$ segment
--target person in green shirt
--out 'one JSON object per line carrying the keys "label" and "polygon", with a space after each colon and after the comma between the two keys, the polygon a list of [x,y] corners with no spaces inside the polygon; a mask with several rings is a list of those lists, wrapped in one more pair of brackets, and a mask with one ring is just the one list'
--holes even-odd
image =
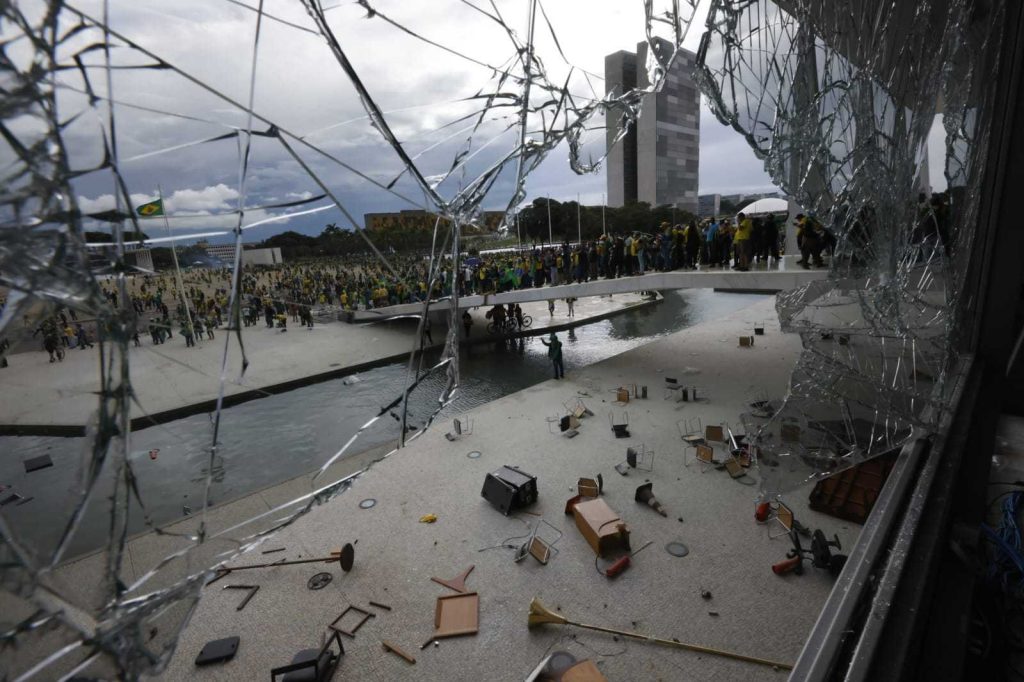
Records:
{"label": "person in green shirt", "polygon": [[554,372],[554,378],[559,379],[564,378],[564,368],[562,354],[562,345],[555,332],[551,332],[549,340],[545,340],[541,337],[541,342],[548,347],[548,357],[552,360]]}

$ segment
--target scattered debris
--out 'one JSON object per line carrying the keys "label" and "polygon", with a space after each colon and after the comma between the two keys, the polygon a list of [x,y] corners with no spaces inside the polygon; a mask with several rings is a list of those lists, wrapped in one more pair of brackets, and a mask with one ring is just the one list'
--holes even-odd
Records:
{"label": "scattered debris", "polygon": [[220,662],[225,662],[231,660],[237,651],[240,639],[236,636],[214,640],[207,642],[203,647],[195,660],[195,666],[202,666]]}
{"label": "scattered debris", "polygon": [[373,601],[368,601],[369,605],[374,607],[383,609],[389,611],[393,608],[385,604]]}
{"label": "scattered debris", "polygon": [[628,476],[629,472],[628,464],[624,463],[621,463],[614,466],[615,470],[623,476]]}
{"label": "scattered debris", "polygon": [[246,605],[260,588],[258,585],[226,585],[221,589],[238,589],[249,590],[248,594],[243,599],[236,608],[237,612],[243,610]]}
{"label": "scattered debris", "polygon": [[[652,544],[652,541],[649,541],[638,549],[630,554],[625,555],[618,558],[605,569],[601,569],[598,561],[600,557],[595,557],[595,566],[599,573],[609,578],[616,577],[627,569],[631,564],[632,558]],[[634,626],[637,624],[634,621]]]}
{"label": "scattered debris", "polygon": [[675,647],[697,652],[710,654],[786,670],[792,670],[792,664],[784,663],[710,647],[680,642],[675,640],[655,638],[644,634],[622,630],[618,630],[571,621],[563,615],[552,611],[545,607],[539,599],[535,598],[531,601],[528,617],[528,626],[532,628],[539,625],[548,624],[567,625],[609,633],[637,639],[652,643]]}
{"label": "scattered debris", "polygon": [[794,546],[787,554],[787,559],[772,566],[772,571],[779,576],[791,572],[802,575],[805,555],[810,555],[814,567],[828,570],[833,577],[837,577],[847,561],[847,555],[832,553],[831,548],[842,549],[838,536],[834,535],[834,540],[828,540],[820,529],[814,531],[810,550],[803,549],[800,539],[800,534],[794,529],[790,529],[789,534]]}
{"label": "scattered debris", "polygon": [[450,580],[446,580],[435,577],[431,577],[431,580],[441,585],[460,593],[466,593],[466,580],[475,567],[475,565],[472,565],[462,573]]}
{"label": "scattered debris", "polygon": [[450,595],[444,595],[437,598],[435,614],[435,631],[433,635],[433,639],[473,634],[478,633],[479,619],[479,595],[475,592]]}
{"label": "scattered debris", "polygon": [[467,457],[471,459],[476,459],[481,457],[482,453],[479,451],[472,451],[468,453],[467,452]]}
{"label": "scattered debris", "polygon": [[[312,668],[312,675],[305,674],[289,678],[299,680],[309,680],[313,682],[322,682],[332,679],[335,670],[341,657],[345,654],[343,644],[337,631],[333,631],[321,648],[306,649],[297,653],[289,664],[275,668],[271,670],[272,682],[277,679],[277,676]],[[339,653],[333,653],[332,644],[337,644]]]}
{"label": "scattered debris", "polygon": [[333,574],[326,572],[321,572],[312,576],[307,583],[307,588],[311,590],[319,590],[325,587],[333,581]]}
{"label": "scattered debris", "polygon": [[585,478],[579,478],[577,485],[577,489],[580,496],[585,497],[598,497],[603,491],[603,478],[599,473],[595,479]]}
{"label": "scattered debris", "polygon": [[281,560],[274,562],[231,567],[220,567],[216,570],[217,574],[207,585],[220,579],[226,575],[236,571],[312,563],[339,563],[343,571],[347,572],[351,570],[354,562],[354,548],[353,543],[347,543],[343,548],[331,551],[331,556],[308,559],[299,559],[289,561]]}
{"label": "scattered debris", "polygon": [[435,514],[429,513],[420,517],[419,522],[422,523],[435,523],[438,518]]}
{"label": "scattered debris", "polygon": [[396,654],[411,664],[416,664],[416,659],[412,656],[404,651],[396,645],[386,640],[382,640],[382,644],[384,651]]}
{"label": "scattered debris", "polygon": [[616,438],[627,438],[631,436],[628,428],[629,422],[628,412],[623,409],[621,418],[616,420],[614,413],[614,411],[610,411],[608,417],[611,428]]}
{"label": "scattered debris", "polygon": [[362,509],[369,509],[375,506],[377,502],[375,498],[367,498],[360,501],[359,506]]}
{"label": "scattered debris", "polygon": [[638,469],[649,472],[653,471],[655,454],[653,450],[647,450],[645,444],[641,442],[641,448],[639,452],[634,447],[628,447],[626,451],[626,462],[629,467]]}
{"label": "scattered debris", "polygon": [[453,431],[445,434],[445,438],[451,442],[458,440],[462,435],[471,435],[473,431],[473,424],[472,420],[464,416],[465,422],[464,422],[458,418],[453,419]]}
{"label": "scattered debris", "polygon": [[23,463],[26,473],[30,473],[53,466],[53,463],[49,455],[43,455],[23,460]]}
{"label": "scattered debris", "polygon": [[636,490],[634,500],[648,505],[663,517],[667,517],[667,513],[662,506],[653,493],[653,483],[650,482],[640,485]]}
{"label": "scattered debris", "polygon": [[486,475],[481,495],[500,511],[507,516],[512,510],[530,505],[537,500],[537,490],[536,477],[526,473],[515,467],[506,465],[495,471]]}
{"label": "scattered debris", "polygon": [[754,336],[739,336],[739,347],[747,347],[745,348],[753,347],[754,343]]}
{"label": "scattered debris", "polygon": [[708,615],[716,617],[719,616],[719,612],[715,611],[708,611]]}
{"label": "scattered debris", "polygon": [[700,594],[701,598],[705,600],[709,600],[713,597],[712,593],[708,590],[704,590],[702,587],[700,590]]}
{"label": "scattered debris", "polygon": [[576,525],[597,555],[601,556],[614,549],[618,548],[629,549],[629,531],[628,527],[618,514],[612,510],[602,498],[597,498],[576,503],[572,509]]}
{"label": "scattered debris", "polygon": [[16,493],[13,493],[8,496],[0,500],[0,507],[5,506],[17,502],[21,504],[20,500],[23,500],[22,496]]}
{"label": "scattered debris", "polygon": [[282,547],[280,548],[279,548],[264,550],[260,553],[265,555],[268,554],[275,553],[285,551],[286,548]]}
{"label": "scattered debris", "polygon": [[[328,627],[334,631],[345,635],[350,638],[355,638],[355,634],[369,618],[375,618],[377,615],[370,612],[350,604],[341,613]],[[340,626],[340,622],[350,611],[363,617],[349,630],[345,630]]]}

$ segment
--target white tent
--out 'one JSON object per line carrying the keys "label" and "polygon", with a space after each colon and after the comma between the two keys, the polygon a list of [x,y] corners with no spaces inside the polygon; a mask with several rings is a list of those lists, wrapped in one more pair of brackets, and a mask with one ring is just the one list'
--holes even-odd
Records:
{"label": "white tent", "polygon": [[739,211],[748,216],[762,215],[776,213],[786,213],[788,210],[788,204],[787,200],[778,198],[763,198],[749,204]]}

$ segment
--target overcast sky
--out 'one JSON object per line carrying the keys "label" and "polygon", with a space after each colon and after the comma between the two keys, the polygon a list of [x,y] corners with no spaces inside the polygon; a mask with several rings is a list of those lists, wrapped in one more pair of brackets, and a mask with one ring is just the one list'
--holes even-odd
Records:
{"label": "overcast sky", "polygon": [[[267,0],[255,58],[254,131],[278,127],[295,156],[275,137],[254,137],[244,189],[239,182],[240,137],[198,143],[246,127],[257,13],[228,0],[126,0],[111,2],[111,28],[181,71],[125,68],[112,72],[117,154],[134,203],[144,203],[162,189],[175,235],[196,234],[232,227],[242,190],[249,208],[331,193],[347,210],[347,216],[336,208],[250,228],[245,241],[255,241],[289,228],[317,235],[326,223],[362,224],[363,213],[430,206],[428,199],[364,113],[359,94],[298,0]],[[516,32],[515,43],[502,24],[473,6],[494,10],[483,0],[371,1],[382,16],[372,18],[355,2],[326,3],[328,21],[354,71],[423,176],[433,183],[449,174],[436,188],[447,201],[518,146],[517,111],[502,94],[520,93],[521,85],[498,76],[516,62],[516,45],[526,44],[526,0],[496,0],[503,21]],[[604,55],[634,46],[644,38],[643,0],[549,0],[537,20],[533,44],[545,71],[545,82],[560,88],[566,81],[578,107],[603,94]],[[738,134],[717,122],[705,105],[701,114],[700,193],[737,193],[775,190],[762,165]],[[103,159],[102,131],[110,129],[105,104],[92,108],[83,90],[107,94],[101,51],[86,54],[88,84],[76,70],[62,72],[59,106],[64,116],[83,111],[65,133],[75,168],[98,167]],[[598,205],[606,192],[604,170],[580,176],[569,169],[567,144],[562,143],[528,176],[527,202],[540,195]],[[101,170],[77,180],[75,189],[86,212],[113,206],[111,173]],[[483,209],[503,209],[514,192],[515,162],[497,172]],[[596,116],[583,140],[585,158],[604,154],[603,117]],[[111,57],[120,67],[153,65],[153,58],[131,48],[118,48]],[[684,45],[695,52],[704,29],[706,7],[699,8]],[[103,15],[101,0],[71,0],[68,4],[97,19]],[[96,42],[99,33],[83,32],[64,48],[65,55]],[[245,224],[256,223],[282,213],[282,209],[246,210]],[[530,137],[539,142],[541,126],[557,130],[565,125],[533,117]],[[145,223],[150,236],[165,236],[163,221]],[[418,40],[387,22],[383,15],[436,44]],[[932,151],[932,182],[937,185],[936,151],[941,151],[941,137]],[[323,200],[286,210],[313,210],[331,203]],[[488,94],[499,93],[486,113],[477,119]],[[540,104],[547,95],[536,87],[530,101]]]}

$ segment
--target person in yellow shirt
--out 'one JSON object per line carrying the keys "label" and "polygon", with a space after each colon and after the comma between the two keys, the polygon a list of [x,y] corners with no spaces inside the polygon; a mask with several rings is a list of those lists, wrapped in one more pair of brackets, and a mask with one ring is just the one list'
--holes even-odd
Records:
{"label": "person in yellow shirt", "polygon": [[737,225],[734,240],[736,245],[737,257],[737,265],[733,268],[740,271],[745,271],[749,270],[749,264],[751,256],[751,241],[753,229],[753,223],[751,219],[746,217],[744,213],[740,213],[737,217]]}

